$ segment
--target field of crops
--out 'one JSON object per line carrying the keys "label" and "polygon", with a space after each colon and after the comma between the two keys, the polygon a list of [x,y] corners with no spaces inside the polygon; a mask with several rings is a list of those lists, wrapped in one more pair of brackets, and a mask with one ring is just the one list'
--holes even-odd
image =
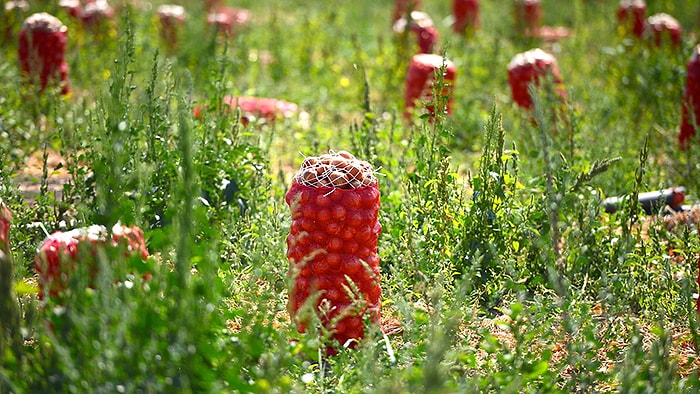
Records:
{"label": "field of crops", "polygon": [[[114,0],[89,1],[2,1],[0,37],[0,393],[315,392],[321,393],[408,392],[699,392],[700,321],[696,305],[700,248],[700,138],[678,136],[697,125],[691,103],[700,99],[700,48],[700,4],[695,0],[646,0],[644,32],[618,16],[620,0],[487,0],[479,2],[478,23],[455,32],[452,0],[417,2],[419,14],[396,10],[394,1],[173,0],[184,8],[162,8],[166,1]],[[650,206],[636,202],[676,186],[675,202]],[[678,25],[667,22],[658,42],[648,16],[668,13]],[[524,67],[534,57],[542,74],[537,81],[517,79],[534,72]],[[539,20],[524,10],[534,3],[539,6]]]}

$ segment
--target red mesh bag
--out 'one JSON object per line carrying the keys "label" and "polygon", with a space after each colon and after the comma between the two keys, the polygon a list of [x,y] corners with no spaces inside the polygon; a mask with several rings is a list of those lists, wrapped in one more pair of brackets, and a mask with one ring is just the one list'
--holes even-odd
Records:
{"label": "red mesh bag", "polygon": [[454,16],[453,29],[456,33],[463,34],[467,32],[476,30],[480,24],[479,19],[479,0],[453,0],[452,6],[453,16]]}
{"label": "red mesh bag", "polygon": [[244,25],[250,20],[250,12],[249,10],[230,7],[221,7],[209,13],[207,17],[207,24],[214,26],[223,34],[227,37],[232,37],[236,28],[239,26]]}
{"label": "red mesh bag", "polygon": [[631,31],[636,37],[641,38],[644,32],[647,7],[643,0],[622,0],[618,6],[616,14],[618,22],[628,31]]}
{"label": "red mesh bag", "polygon": [[28,11],[30,7],[28,2],[24,0],[18,0],[16,1],[8,1],[4,3],[4,8],[0,8],[0,18],[2,18],[2,24],[3,29],[0,33],[4,39],[8,42],[16,39],[15,35],[18,27],[22,22],[21,17]]}
{"label": "red mesh bag", "polygon": [[400,19],[405,17],[412,11],[419,10],[421,6],[422,0],[395,0],[392,21],[393,24]]}
{"label": "red mesh bag", "polygon": [[410,117],[412,109],[416,107],[417,102],[422,101],[426,103],[425,107],[431,115],[432,120],[435,116],[435,107],[433,93],[433,86],[435,79],[435,74],[445,67],[443,78],[443,89],[439,94],[443,97],[447,97],[444,110],[447,115],[451,114],[452,95],[454,88],[454,84],[456,77],[456,67],[454,63],[436,54],[416,54],[411,61],[407,73],[405,87],[405,116]]}
{"label": "red mesh bag", "polygon": [[539,0],[514,0],[514,14],[516,30],[518,34],[529,36],[535,36],[537,35],[542,24],[542,14],[540,2]]}
{"label": "red mesh bag", "polygon": [[180,25],[184,24],[186,17],[185,8],[179,5],[162,5],[158,7],[157,12],[160,22],[160,35],[162,40],[170,51],[174,50],[177,45],[178,39],[178,29]]}
{"label": "red mesh bag", "polygon": [[554,56],[538,48],[516,55],[507,66],[508,74],[508,79],[513,99],[519,106],[528,110],[532,108],[533,102],[528,89],[529,84],[533,83],[538,86],[542,77],[551,74],[554,80],[558,93],[562,98],[566,97],[556,60]]}
{"label": "red mesh bag", "polygon": [[431,18],[426,13],[418,11],[411,12],[408,21],[405,16],[397,20],[392,29],[398,34],[404,34],[407,28],[416,35],[419,53],[436,53],[439,39],[439,34]]}
{"label": "red mesh bag", "polygon": [[647,22],[644,28],[643,36],[651,41],[657,47],[661,46],[664,42],[669,41],[673,47],[679,47],[681,43],[682,29],[678,21],[670,15],[663,13],[658,13],[647,18]]}
{"label": "red mesh bag", "polygon": [[9,233],[12,222],[12,216],[10,211],[0,197],[0,352],[4,353],[5,343],[11,344],[16,348],[22,346],[22,336],[17,328],[20,326],[21,315],[14,289],[14,263],[10,245]]}
{"label": "red mesh bag", "polygon": [[205,6],[207,10],[212,10],[220,7],[222,2],[222,0],[206,0],[205,2]]}
{"label": "red mesh bag", "polygon": [[19,35],[18,52],[21,71],[32,83],[39,81],[42,92],[50,83],[60,83],[62,94],[68,94],[70,90],[68,74],[68,66],[65,55],[67,40],[67,27],[55,17],[47,13],[38,13],[32,15],[25,20]]}
{"label": "red mesh bag", "polygon": [[679,143],[682,150],[688,150],[691,138],[696,135],[696,128],[700,123],[700,45],[697,45],[694,49],[692,54],[687,64],[687,74],[682,106],[682,120],[678,137]]}
{"label": "red mesh bag", "polygon": [[[382,228],[378,220],[380,194],[372,166],[368,162],[358,160],[346,151],[306,158],[299,172],[295,175],[290,189],[286,195],[286,202],[291,209],[292,222],[287,241],[287,256],[289,263],[289,275],[293,281],[289,296],[288,308],[300,332],[305,332],[309,321],[300,310],[309,301],[318,315],[323,325],[341,345],[355,346],[358,340],[365,336],[365,321],[379,323],[381,290],[377,242]],[[338,350],[330,346],[327,351],[330,356]]]}
{"label": "red mesh bag", "polygon": [[[697,313],[699,313],[700,315],[700,296],[697,300],[696,298],[696,307]],[[700,272],[698,275],[697,281],[699,288],[700,286]],[[698,266],[700,269],[700,259],[698,262]]]}
{"label": "red mesh bag", "polygon": [[79,18],[82,10],[82,5],[80,0],[59,0],[58,5],[61,8],[65,9],[70,16],[75,18]]}
{"label": "red mesh bag", "polygon": [[223,101],[233,109],[240,108],[241,114],[241,120],[245,126],[249,123],[256,123],[262,120],[269,124],[274,123],[277,118],[290,118],[298,112],[298,105],[294,103],[273,98],[249,97],[243,97],[225,96]]}
{"label": "red mesh bag", "polygon": [[[70,278],[76,268],[76,264],[88,264],[88,271],[91,276],[95,276],[97,268],[95,259],[98,247],[113,247],[123,251],[125,257],[137,256],[144,260],[148,258],[149,254],[147,250],[143,231],[136,226],[126,227],[117,223],[109,234],[104,226],[95,225],[66,232],[59,231],[52,234],[45,239],[39,248],[35,260],[35,266],[39,279],[39,297],[42,301],[46,295],[53,300],[60,300],[61,294],[68,286]],[[79,253],[81,248],[88,244],[89,255]],[[144,278],[148,279],[149,275],[145,273]]]}
{"label": "red mesh bag", "polygon": [[8,257],[10,253],[10,246],[9,233],[12,221],[12,217],[11,213],[7,207],[1,199],[0,202],[0,251],[4,253]]}
{"label": "red mesh bag", "polygon": [[80,17],[85,27],[94,27],[98,26],[104,22],[113,18],[115,11],[106,0],[97,0],[95,1],[87,2],[80,13]]}

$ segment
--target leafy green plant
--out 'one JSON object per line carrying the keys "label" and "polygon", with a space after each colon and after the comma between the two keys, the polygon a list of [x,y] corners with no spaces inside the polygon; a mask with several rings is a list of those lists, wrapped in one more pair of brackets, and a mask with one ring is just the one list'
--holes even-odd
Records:
{"label": "leafy green plant", "polygon": [[[0,92],[0,196],[13,213],[11,266],[3,261],[0,288],[4,308],[0,314],[0,392],[476,392],[698,391],[698,318],[692,295],[697,292],[699,242],[695,212],[646,215],[636,202],[639,193],[684,185],[687,205],[697,204],[696,157],[676,150],[684,68],[699,7],[692,0],[662,0],[648,4],[654,11],[675,14],[688,32],[680,49],[655,48],[619,35],[608,2],[574,1],[569,8],[544,6],[543,24],[571,28],[572,35],[555,43],[514,37],[510,9],[494,2],[481,2],[482,27],[469,39],[451,34],[448,3],[423,2],[421,7],[437,21],[441,47],[457,67],[450,117],[404,119],[402,94],[412,47],[406,37],[392,32],[386,4],[364,0],[340,5],[308,0],[290,3],[241,0],[235,6],[250,9],[252,18],[227,41],[206,23],[206,2],[189,5],[177,49],[163,52],[155,13],[138,2],[115,2],[122,15],[98,34],[92,34],[54,2],[36,1],[23,14],[51,11],[69,27],[67,55],[73,95],[35,95],[20,83],[17,60],[18,13],[0,21]],[[298,334],[287,311],[288,268],[285,239],[292,221],[283,198],[303,157],[327,150],[347,150],[374,164],[381,194],[379,252],[382,282],[382,321],[370,327],[359,345],[327,358],[320,343],[332,333],[320,329]],[[143,227],[148,244],[150,281],[132,273],[129,259],[102,249],[95,255],[99,270],[92,287],[85,265],[73,275],[65,305],[38,302],[33,257],[46,232],[119,221]],[[505,67],[512,55],[538,46],[556,54],[567,97],[564,105],[545,87],[537,91],[534,111],[522,111],[510,98]],[[299,103],[299,115],[270,124],[247,124],[223,102],[226,95],[274,97]],[[615,213],[606,213],[600,203],[608,196],[621,196],[625,202]],[[439,78],[433,86],[437,102],[446,101]]]}

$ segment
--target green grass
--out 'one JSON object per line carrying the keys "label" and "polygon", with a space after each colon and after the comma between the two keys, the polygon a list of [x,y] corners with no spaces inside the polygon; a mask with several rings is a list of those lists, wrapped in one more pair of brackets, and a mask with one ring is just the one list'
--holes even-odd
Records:
{"label": "green grass", "polygon": [[[681,48],[653,48],[620,35],[614,13],[618,1],[573,1],[565,8],[543,0],[544,24],[571,28],[574,35],[553,45],[514,37],[509,2],[481,2],[482,27],[471,40],[454,35],[446,21],[450,2],[426,2],[424,8],[439,26],[442,50],[458,67],[452,116],[434,121],[403,119],[404,75],[414,46],[391,32],[391,3],[300,0],[295,2],[238,1],[234,6],[251,9],[252,21],[226,43],[205,25],[201,2],[191,2],[178,51],[170,54],[159,40],[157,16],[132,1],[99,33],[89,32],[50,1],[33,2],[29,13],[47,10],[69,25],[68,59],[73,93],[65,98],[49,92],[38,96],[20,80],[15,39],[24,13],[0,19],[0,32],[9,29],[0,51],[0,196],[13,212],[12,260],[3,261],[2,295],[14,293],[16,309],[3,307],[0,319],[0,392],[596,392],[693,392],[698,390],[698,320],[692,295],[697,292],[698,224],[667,229],[662,216],[645,216],[635,204],[627,204],[614,214],[606,214],[599,203],[607,196],[628,195],[680,185],[687,189],[689,203],[698,203],[698,143],[682,154],[676,147],[687,61],[698,38],[700,5],[690,0],[648,0],[649,13],[668,12],[681,21],[685,34]],[[298,334],[287,313],[288,266],[285,240],[292,219],[283,198],[303,158],[331,150],[348,150],[379,168],[383,329],[371,326],[360,348],[326,359],[321,358],[322,331]],[[86,288],[86,272],[77,271],[64,306],[39,303],[32,261],[46,231],[119,221],[144,228],[149,243],[151,282],[135,277],[123,284],[131,263],[121,256],[101,253],[95,288]],[[538,46],[556,55],[569,99],[564,109],[548,95],[538,96],[535,114],[526,113],[511,101],[505,66],[515,54]],[[243,125],[236,113],[221,108],[224,94],[273,97],[298,103],[303,115],[269,125]],[[34,156],[40,175],[28,180],[41,186],[30,202],[18,187]],[[72,177],[57,195],[47,182],[62,170]],[[48,152],[61,154],[61,169],[48,165]],[[239,189],[228,196],[220,186],[233,180]],[[193,107],[203,111],[195,120]]]}

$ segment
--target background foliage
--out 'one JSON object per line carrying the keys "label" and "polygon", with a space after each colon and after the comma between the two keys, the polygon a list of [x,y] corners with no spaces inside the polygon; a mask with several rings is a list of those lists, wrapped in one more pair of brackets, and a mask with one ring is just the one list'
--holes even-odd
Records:
{"label": "background foliage", "polygon": [[[177,51],[169,52],[158,36],[157,2],[118,2],[118,18],[89,31],[52,1],[31,2],[30,10],[7,12],[1,20],[0,107],[0,196],[12,211],[13,282],[20,313],[19,327],[3,322],[0,362],[0,392],[467,392],[588,392],[592,391],[691,392],[699,387],[697,368],[698,324],[694,302],[699,246],[697,221],[685,226],[681,217],[645,216],[635,204],[624,204],[616,214],[604,213],[602,198],[683,185],[692,204],[700,191],[696,141],[689,151],[680,153],[676,143],[688,56],[698,41],[700,7],[695,0],[648,0],[649,13],[668,12],[679,20],[685,32],[681,48],[655,48],[625,36],[615,20],[616,1],[571,0],[565,8],[542,0],[545,25],[569,27],[573,36],[551,44],[516,36],[510,1],[481,1],[481,29],[471,38],[454,35],[449,26],[450,1],[423,2],[440,31],[442,52],[458,66],[453,116],[432,121],[402,119],[405,69],[413,51],[413,37],[396,36],[391,30],[391,2],[359,1],[238,1],[229,5],[250,9],[252,20],[227,41],[206,24],[203,2],[184,2],[188,15]],[[374,326],[359,349],[321,360],[319,333],[298,334],[286,312],[287,282],[286,237],[291,219],[283,197],[302,158],[332,150],[349,150],[374,164],[380,174],[382,236],[379,241],[383,295],[382,330]],[[33,266],[35,252],[46,231],[119,221],[143,227],[149,242],[151,282],[130,276],[128,287],[118,280],[130,267],[121,256],[100,255],[100,274],[93,290],[76,279],[65,306],[48,308],[37,302]],[[17,64],[17,35],[23,18],[38,10],[55,14],[68,26],[71,96],[37,95],[20,81]],[[505,66],[515,54],[539,46],[556,55],[569,99],[563,122],[542,116],[559,104],[540,96],[535,120],[511,101]],[[222,100],[225,94],[275,97],[300,104],[300,115],[271,124],[242,124],[236,112],[224,110]],[[10,347],[8,338],[20,329],[23,345]]]}

